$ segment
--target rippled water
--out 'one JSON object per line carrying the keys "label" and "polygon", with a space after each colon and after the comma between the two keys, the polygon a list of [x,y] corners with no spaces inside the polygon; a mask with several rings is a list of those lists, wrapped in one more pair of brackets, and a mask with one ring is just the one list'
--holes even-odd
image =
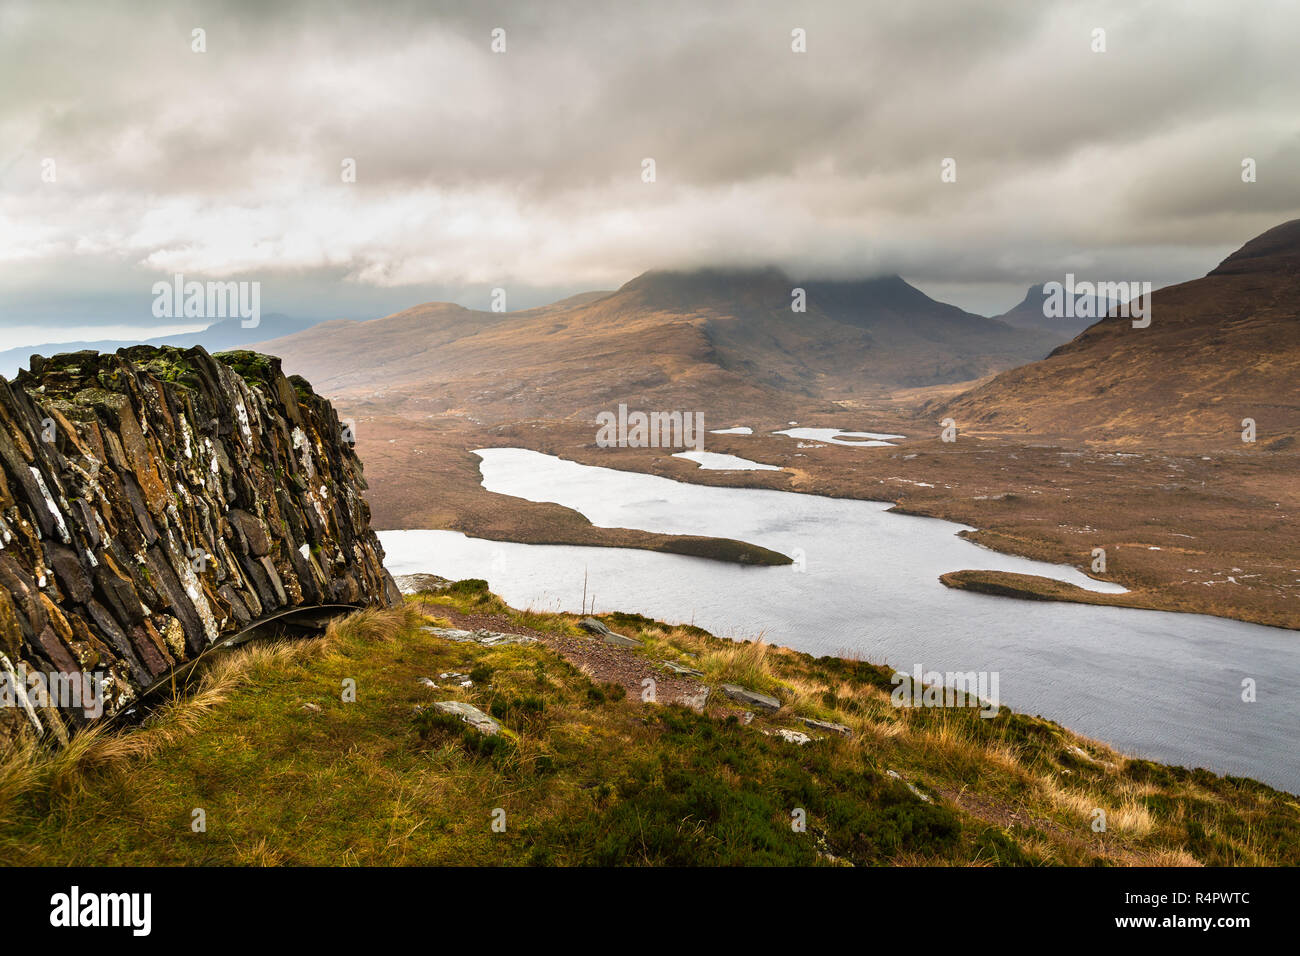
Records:
{"label": "rippled water", "polygon": [[[598,612],[623,609],[672,622],[692,622],[722,636],[757,637],[817,654],[851,653],[904,670],[997,671],[1002,704],[1051,718],[1130,753],[1168,762],[1251,776],[1300,793],[1300,699],[1300,633],[1205,616],[1000,598],[949,589],[936,580],[942,572],[970,568],[1041,574],[1090,588],[1117,590],[1070,568],[998,554],[956,537],[963,526],[932,519],[886,513],[887,504],[762,490],[707,487],[569,462],[523,449],[479,450],[486,489],[531,500],[556,502],[582,512],[596,525],[736,538],[797,557],[796,567],[757,568],[639,550],[498,543],[443,531],[394,531],[380,533],[393,573],[430,572],[454,578],[482,577],[513,606],[579,611],[585,575]],[[1257,681],[1258,702],[1241,701],[1242,679]]]}

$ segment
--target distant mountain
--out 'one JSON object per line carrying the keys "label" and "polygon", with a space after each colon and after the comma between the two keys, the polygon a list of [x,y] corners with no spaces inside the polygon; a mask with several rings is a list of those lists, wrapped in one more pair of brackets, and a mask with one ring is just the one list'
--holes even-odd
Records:
{"label": "distant mountain", "polygon": [[109,353],[131,345],[170,345],[181,347],[201,345],[210,352],[240,347],[262,339],[293,334],[317,324],[320,320],[292,318],[281,314],[269,314],[262,317],[257,328],[243,328],[239,318],[224,319],[199,331],[160,336],[142,340],[102,340],[53,343],[19,347],[0,352],[0,375],[11,379],[20,368],[26,368],[30,355],[37,354],[45,356],[87,350]]}
{"label": "distant mountain", "polygon": [[1050,316],[1045,306],[1048,295],[1045,283],[1029,287],[1025,297],[1019,304],[996,318],[1015,327],[1043,330],[1059,336],[1062,341],[1073,337],[1106,316],[1117,303],[1100,296],[1075,296],[1073,317],[1066,316],[1056,317]]}
{"label": "distant mountain", "polygon": [[[1215,446],[1235,449],[1292,447],[1300,428],[1300,220],[1292,220],[1255,237],[1204,277],[1154,292],[1149,328],[1134,328],[1129,318],[1104,318],[1043,360],[1007,372],[937,409],[973,431],[1056,436],[1078,441],[1189,449]],[[1252,446],[1240,441],[1246,417],[1256,422],[1257,440]]]}
{"label": "distant mountain", "polygon": [[[791,279],[775,269],[752,271],[647,272],[592,308],[681,314],[706,334],[722,367],[744,372],[767,384],[823,397],[843,397],[869,388],[926,386],[971,380],[1042,356],[1062,340],[1040,331],[1024,331],[934,300],[896,275],[852,281]],[[806,292],[806,312],[792,311],[794,289]]]}
{"label": "distant mountain", "polygon": [[[968,381],[1045,355],[1060,340],[1040,331],[1019,329],[933,300],[897,276],[858,281],[793,281],[777,270],[708,270],[685,272],[647,272],[613,292],[580,295],[546,307],[511,313],[478,312],[447,303],[430,303],[369,322],[331,322],[257,346],[284,358],[286,370],[304,375],[325,393],[377,400],[443,404],[496,420],[566,416],[654,392],[659,407],[695,407],[701,396],[745,407],[786,408],[790,392],[817,398],[841,398],[871,390]],[[794,289],[803,289],[805,311],[792,310]]]}

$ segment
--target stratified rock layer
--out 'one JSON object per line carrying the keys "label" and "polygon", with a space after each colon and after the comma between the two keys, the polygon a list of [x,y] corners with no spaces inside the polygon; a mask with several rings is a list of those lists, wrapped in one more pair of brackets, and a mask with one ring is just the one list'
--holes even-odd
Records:
{"label": "stratified rock layer", "polygon": [[391,603],[400,599],[371,526],[361,467],[331,405],[301,379],[284,377],[278,359],[250,352],[209,354],[202,349],[136,347],[110,355],[81,352],[40,359],[10,383],[0,377],[0,682],[7,682],[9,706],[0,708],[0,741],[24,728],[58,733],[89,718],[81,709],[60,708],[37,693],[12,693],[33,674],[99,675],[105,714],[120,710],[175,665],[192,659],[211,644],[256,620],[296,606]]}

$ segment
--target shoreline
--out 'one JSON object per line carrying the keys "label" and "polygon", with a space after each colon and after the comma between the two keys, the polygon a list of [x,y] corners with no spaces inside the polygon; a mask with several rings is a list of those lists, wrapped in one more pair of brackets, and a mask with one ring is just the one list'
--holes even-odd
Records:
{"label": "shoreline", "polygon": [[[772,489],[768,479],[751,476],[779,473],[709,471],[701,469],[675,474],[663,474],[651,468],[629,466],[625,461],[593,463],[588,455],[573,457],[516,440],[513,444],[490,444],[486,447],[518,447],[579,464],[663,478],[688,484],[750,490],[778,490],[833,499],[893,503],[886,512],[963,524],[972,529],[958,532],[959,537],[998,553],[1072,567],[1096,580],[1126,587],[1124,595],[1096,592],[1044,577],[1042,585],[1033,583],[1034,576],[1006,572],[978,572],[1015,578],[994,590],[992,582],[975,582],[966,577],[943,580],[953,575],[967,575],[962,569],[944,573],[940,578],[946,586],[975,590],[984,588],[982,593],[1022,600],[1035,599],[1203,615],[1292,631],[1300,631],[1300,620],[1288,620],[1266,609],[1243,608],[1220,612],[1207,608],[1189,607],[1136,580],[1114,573],[1102,579],[1045,552],[1044,543],[1011,538],[1004,533],[982,526],[973,518],[961,518],[938,508],[894,498],[849,492],[829,493],[801,485]],[[477,532],[471,527],[442,528],[489,540],[517,543],[638,548],[642,550],[689,554],[660,544],[641,544],[630,541],[592,540],[593,535],[560,533],[547,536],[533,535],[526,539]],[[580,517],[591,531],[623,535],[629,529],[603,529],[592,526],[581,512],[548,502],[548,507],[560,508]],[[759,546],[730,539],[703,539],[767,551]],[[682,539],[692,537],[644,532],[630,532],[634,535]],[[754,563],[791,564],[789,559]],[[942,505],[958,503],[956,497],[940,501]],[[640,456],[625,456],[639,462]]]}

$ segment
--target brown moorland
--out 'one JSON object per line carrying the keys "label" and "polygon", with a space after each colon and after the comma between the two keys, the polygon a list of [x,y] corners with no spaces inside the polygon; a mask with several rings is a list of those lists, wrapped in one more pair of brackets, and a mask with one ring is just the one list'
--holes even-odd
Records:
{"label": "brown moorland", "polygon": [[[1300,628],[1300,546],[1292,529],[1300,500],[1297,307],[1300,278],[1300,224],[1290,222],[1255,239],[1206,277],[1156,292],[1151,327],[1138,330],[1122,319],[1105,319],[1047,358],[987,377],[1018,359],[938,359],[946,317],[930,325],[923,308],[900,318],[877,288],[853,325],[810,285],[811,320],[789,316],[789,289],[770,273],[672,281],[663,273],[640,278],[616,293],[581,296],[541,309],[494,315],[436,303],[366,323],[330,323],[259,347],[283,357],[286,369],[303,374],[354,420],[378,528],[447,528],[490,539],[677,549],[671,537],[596,527],[569,509],[490,494],[481,488],[474,447],[517,445],[579,461],[696,482],[892,501],[901,509],[978,527],[970,537],[994,549],[1088,568],[1093,547],[1107,549],[1107,577],[1131,589],[1124,599],[1135,606],[1207,613],[1290,628]],[[623,403],[634,409],[702,411],[708,429],[747,424],[754,435],[707,435],[706,448],[781,466],[780,472],[714,472],[672,457],[669,449],[597,448],[594,415]],[[909,436],[893,448],[846,448],[769,434],[794,420],[803,425],[894,432]],[[905,349],[886,332],[909,322],[919,330]],[[712,556],[735,560],[736,543],[705,543]],[[1258,441],[1241,442],[1241,418],[1258,422]],[[842,325],[833,344],[828,357],[821,323]],[[957,441],[940,441],[941,419],[957,422]],[[720,319],[719,288],[741,302]],[[1041,593],[1076,598],[1041,582]],[[746,320],[756,329],[746,354]]]}

